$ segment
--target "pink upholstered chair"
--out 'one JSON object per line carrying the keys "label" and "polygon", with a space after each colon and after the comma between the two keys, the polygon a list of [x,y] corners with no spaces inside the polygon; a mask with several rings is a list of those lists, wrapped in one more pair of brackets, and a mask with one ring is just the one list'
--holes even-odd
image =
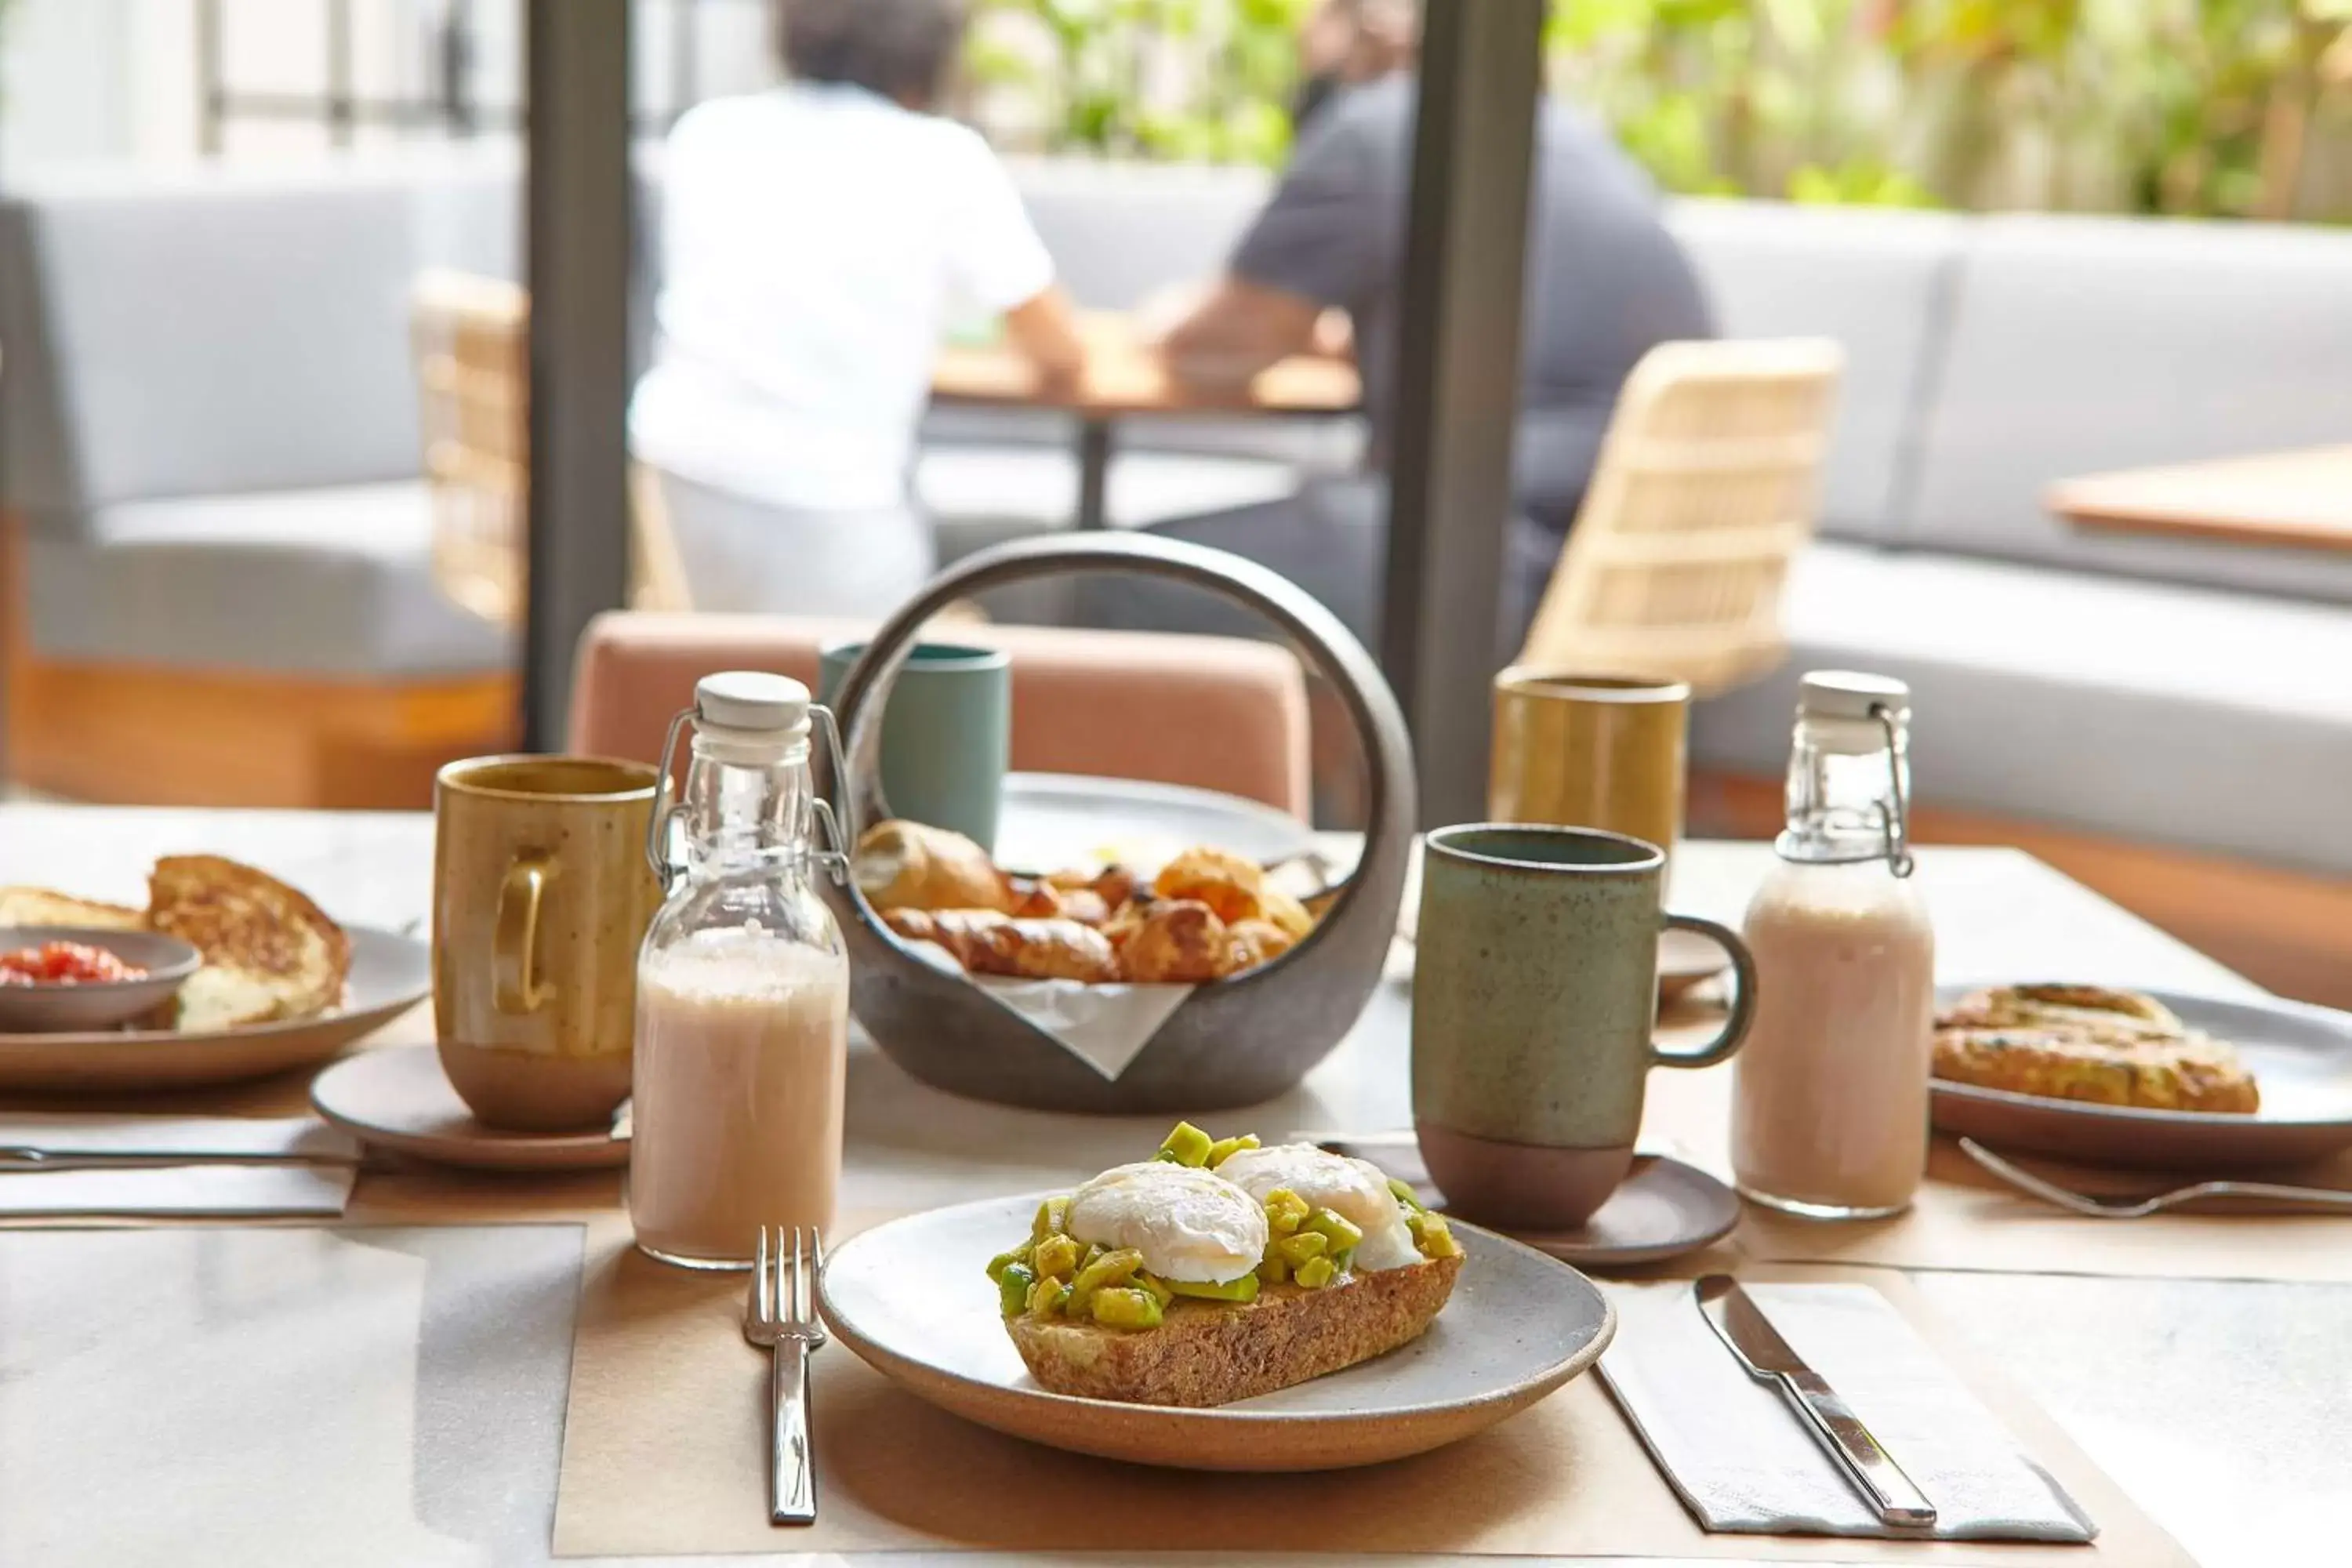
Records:
{"label": "pink upholstered chair", "polygon": [[[1219,790],[1307,817],[1310,808],[1308,717],[1304,672],[1290,651],[1276,644],[1240,639],[982,624],[943,629],[943,639],[1006,648],[1013,656],[1013,765],[1016,770],[1125,777]],[[694,683],[703,675],[723,668],[755,668],[787,674],[816,689],[821,647],[870,633],[863,623],[810,618],[616,612],[599,616],[583,637],[579,651],[569,743],[575,752],[654,761],[672,714],[690,702]]]}

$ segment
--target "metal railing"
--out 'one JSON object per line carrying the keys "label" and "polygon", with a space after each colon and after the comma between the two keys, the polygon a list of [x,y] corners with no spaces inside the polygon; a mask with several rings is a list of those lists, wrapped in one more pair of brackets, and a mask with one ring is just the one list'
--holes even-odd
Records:
{"label": "metal railing", "polygon": [[[415,94],[367,94],[357,90],[358,41],[354,26],[354,0],[325,0],[325,36],[319,91],[236,88],[227,79],[227,42],[235,0],[195,0],[198,146],[207,157],[224,153],[230,127],[238,122],[314,125],[323,129],[331,146],[349,147],[364,126],[432,134],[463,141],[484,133],[517,135],[524,130],[525,110],[520,100],[485,100],[477,78],[483,10],[478,0],[441,0],[437,16],[416,31],[430,39],[422,51],[430,89]],[[666,0],[667,74],[664,103],[656,109],[637,108],[632,117],[637,133],[662,132],[703,95],[703,42],[698,15],[706,5],[758,5],[762,0]],[[512,32],[520,37],[522,0],[494,0],[518,19]]]}

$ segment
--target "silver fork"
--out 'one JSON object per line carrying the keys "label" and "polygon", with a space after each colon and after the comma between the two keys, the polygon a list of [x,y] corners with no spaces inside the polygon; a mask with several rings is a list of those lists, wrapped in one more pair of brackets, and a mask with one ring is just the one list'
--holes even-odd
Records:
{"label": "silver fork", "polygon": [[773,1524],[812,1525],[817,1519],[809,1421],[808,1358],[827,1338],[814,1304],[815,1278],[824,1265],[821,1236],[815,1228],[791,1227],[787,1265],[785,1228],[761,1226],[746,1303],[744,1327],[746,1340],[772,1352],[772,1418],[771,1518]]}
{"label": "silver fork", "polygon": [[2104,1198],[2074,1193],[2026,1171],[1965,1136],[1958,1140],[1962,1150],[1981,1167],[2019,1189],[2080,1215],[2102,1218],[2134,1219],[2202,1199],[2252,1199],[2352,1210],[2352,1192],[2256,1182],[2223,1180],[2204,1181],[2143,1199]]}

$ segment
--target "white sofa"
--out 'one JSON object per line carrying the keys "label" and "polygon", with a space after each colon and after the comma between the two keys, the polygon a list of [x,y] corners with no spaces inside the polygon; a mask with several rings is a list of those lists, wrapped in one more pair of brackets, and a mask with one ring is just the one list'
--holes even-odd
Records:
{"label": "white sofa", "polygon": [[[2039,497],[2053,479],[2116,467],[2347,439],[2352,406],[2352,235],[2257,226],[1818,209],[1760,203],[1680,202],[1670,210],[1732,334],[1827,333],[1847,345],[1850,371],[1824,491],[1822,541],[1798,566],[1786,610],[1794,658],[1777,678],[1702,706],[1694,723],[1697,762],[1756,776],[1779,773],[1798,670],[1855,664],[1903,676],[1916,687],[1917,782],[1923,800],[2334,873],[2352,873],[2352,559],[2075,534],[2045,514]],[[515,273],[520,187],[512,161],[475,157],[290,174],[63,176],[21,185],[0,203],[0,495],[32,522],[33,638],[44,652],[332,672],[478,669],[504,665],[508,641],[432,595],[404,324],[407,280],[426,264]],[[1116,308],[1214,268],[1265,190],[1261,174],[1043,163],[1016,170],[1040,226],[1081,302]],[[1111,509],[1127,524],[1281,493],[1304,472],[1353,463],[1361,439],[1352,421],[1158,420],[1124,427]],[[1067,423],[1052,417],[940,409],[929,418],[919,484],[957,547],[1066,521],[1076,492]],[[648,229],[658,222],[658,169],[648,160],[642,186]]]}

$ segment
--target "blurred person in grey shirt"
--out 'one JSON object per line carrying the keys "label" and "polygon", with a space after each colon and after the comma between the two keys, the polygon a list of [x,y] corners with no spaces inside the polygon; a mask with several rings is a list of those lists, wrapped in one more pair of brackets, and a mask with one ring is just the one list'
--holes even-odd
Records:
{"label": "blurred person in grey shirt", "polygon": [[[1387,488],[1416,101],[1417,5],[1411,0],[1322,0],[1301,34],[1304,87],[1294,159],[1217,279],[1161,308],[1160,347],[1173,371],[1189,381],[1242,382],[1281,358],[1328,344],[1329,312],[1344,316],[1362,373],[1371,439],[1364,474],[1313,480],[1283,500],[1158,524],[1152,531],[1226,549],[1268,564],[1315,594],[1367,642],[1376,637],[1387,534]],[[1576,514],[1623,380],[1642,355],[1660,342],[1714,336],[1710,312],[1688,260],[1661,222],[1656,192],[1645,174],[1581,110],[1549,96],[1538,105],[1514,483],[1518,510],[1507,538],[1504,596],[1497,614],[1497,659],[1515,654]],[[1096,624],[1224,631],[1230,625],[1195,597],[1141,579],[1112,578],[1088,584],[1082,617]]]}

